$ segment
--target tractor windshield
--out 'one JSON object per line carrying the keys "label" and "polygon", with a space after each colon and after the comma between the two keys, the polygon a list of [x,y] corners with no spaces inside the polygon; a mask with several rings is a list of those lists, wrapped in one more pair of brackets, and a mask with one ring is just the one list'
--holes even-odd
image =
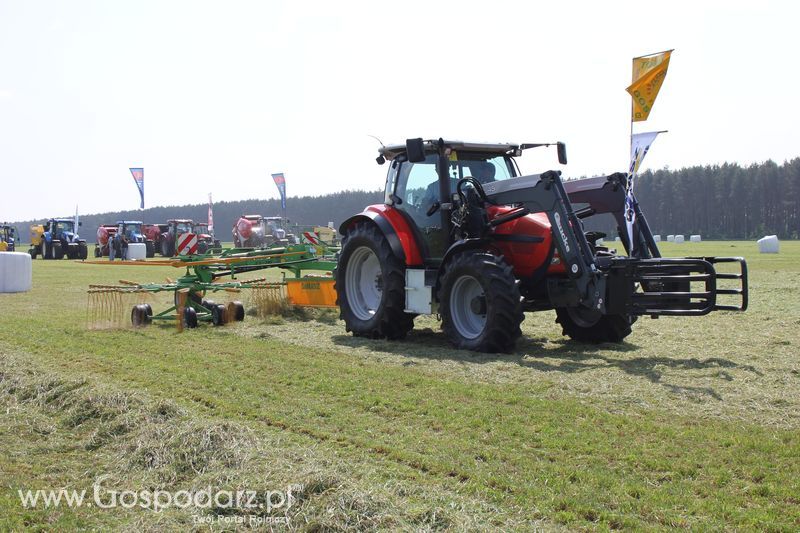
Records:
{"label": "tractor windshield", "polygon": [[[408,212],[413,218],[428,219],[427,212],[434,203],[439,201],[439,180],[436,167],[437,158],[436,154],[429,154],[424,161],[416,163],[405,161],[401,163],[393,163],[387,185],[395,191],[387,191],[387,199],[392,192],[402,201],[397,207]],[[472,177],[481,183],[485,183],[515,177],[514,165],[508,156],[492,154],[484,154],[454,153],[456,158],[451,157],[448,168],[450,195],[454,192],[456,185],[461,178]],[[396,173],[395,177],[390,175]]]}
{"label": "tractor windshield", "polygon": [[178,222],[175,227],[176,231],[176,233],[180,234],[187,233],[192,233],[193,229],[191,224],[187,222]]}
{"label": "tractor windshield", "polygon": [[57,236],[63,233],[74,233],[74,222],[70,221],[57,221],[55,225],[55,232]]}
{"label": "tractor windshield", "polygon": [[142,231],[142,225],[134,223],[132,224],[128,223],[125,227],[124,232],[128,239],[133,239],[137,235],[141,235]]}

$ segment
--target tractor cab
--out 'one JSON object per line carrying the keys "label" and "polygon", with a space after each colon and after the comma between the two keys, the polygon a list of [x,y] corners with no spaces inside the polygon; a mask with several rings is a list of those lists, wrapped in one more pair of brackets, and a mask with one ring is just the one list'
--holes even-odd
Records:
{"label": "tractor cab", "polygon": [[186,219],[177,219],[173,220],[168,220],[168,232],[174,237],[186,233],[192,233],[194,224],[192,220]]}
{"label": "tractor cab", "polygon": [[[403,145],[392,145],[380,149],[379,164],[389,161],[385,193],[385,204],[394,208],[407,219],[418,241],[424,243],[423,258],[426,263],[438,265],[454,239],[452,220],[454,202],[458,197],[457,185],[463,180],[471,178],[483,185],[519,177],[518,166],[512,157],[521,155],[522,150],[547,144],[489,144],[413,139]],[[559,160],[566,164],[565,149],[561,143],[556,143],[559,147]],[[471,187],[468,183],[462,190],[462,194]]]}
{"label": "tractor cab", "polygon": [[67,242],[71,242],[78,237],[75,231],[75,223],[73,219],[51,219],[47,225],[46,231],[50,232],[53,238],[60,240],[64,240]]}
{"label": "tractor cab", "polygon": [[0,251],[9,251],[11,252],[15,251],[15,246],[17,239],[17,235],[16,228],[12,226],[6,225],[0,225]]}
{"label": "tractor cab", "polygon": [[140,243],[145,242],[145,237],[143,231],[143,223],[140,221],[119,221],[117,224],[120,229],[122,234],[126,237],[129,242],[136,243]]}

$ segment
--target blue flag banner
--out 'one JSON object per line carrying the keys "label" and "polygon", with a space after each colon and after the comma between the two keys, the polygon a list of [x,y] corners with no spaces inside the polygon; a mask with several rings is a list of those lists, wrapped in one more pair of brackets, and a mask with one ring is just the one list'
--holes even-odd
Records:
{"label": "blue flag banner", "polygon": [[285,210],[286,208],[286,188],[285,177],[283,173],[277,173],[271,175],[279,191],[281,197],[281,201],[282,209]]}
{"label": "blue flag banner", "polygon": [[138,188],[140,193],[141,201],[140,208],[143,209],[144,207],[144,195],[143,172],[143,168],[129,168],[129,169]]}

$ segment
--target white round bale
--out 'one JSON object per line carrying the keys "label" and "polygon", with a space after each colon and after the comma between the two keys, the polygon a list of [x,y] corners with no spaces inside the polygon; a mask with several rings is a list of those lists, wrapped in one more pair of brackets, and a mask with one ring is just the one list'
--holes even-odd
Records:
{"label": "white round bale", "polygon": [[701,242],[701,235],[690,235],[690,242]]}
{"label": "white round bale", "polygon": [[130,243],[128,246],[128,253],[127,260],[146,260],[146,243]]}
{"label": "white round bale", "polygon": [[20,252],[0,252],[0,293],[9,293],[26,292],[30,290],[32,285],[32,264],[31,257],[28,253]]}
{"label": "white round bale", "polygon": [[685,238],[684,235],[675,235],[674,238],[674,242],[677,243],[683,243],[685,242]]}
{"label": "white round bale", "polygon": [[779,241],[776,235],[770,235],[762,238],[757,241],[760,253],[779,253]]}
{"label": "white round bale", "polygon": [[673,235],[668,235],[667,237],[667,241],[670,242],[674,242],[675,240],[675,236]]}
{"label": "white round bale", "polygon": [[654,242],[661,242],[661,235],[659,234],[655,234],[654,236],[653,234]]}

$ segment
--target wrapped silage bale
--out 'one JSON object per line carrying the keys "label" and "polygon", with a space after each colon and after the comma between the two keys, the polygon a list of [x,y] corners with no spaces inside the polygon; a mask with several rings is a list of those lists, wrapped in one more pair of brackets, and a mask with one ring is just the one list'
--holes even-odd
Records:
{"label": "wrapped silage bale", "polygon": [[770,235],[762,238],[757,241],[760,253],[779,253],[779,241],[776,235]]}
{"label": "wrapped silage bale", "polygon": [[0,293],[9,293],[26,292],[30,290],[32,285],[32,264],[31,257],[28,253],[20,252],[0,252]]}
{"label": "wrapped silage bale", "polygon": [[701,242],[701,235],[691,235],[690,238],[690,242]]}
{"label": "wrapped silage bale", "polygon": [[674,242],[677,243],[683,243],[685,242],[685,238],[684,235],[675,235],[674,238]]}
{"label": "wrapped silage bale", "polygon": [[675,240],[675,236],[673,235],[668,235],[667,237],[667,241],[670,242],[674,242]]}
{"label": "wrapped silage bale", "polygon": [[661,235],[659,234],[655,234],[654,236],[653,234],[654,242],[661,242]]}
{"label": "wrapped silage bale", "polygon": [[127,260],[146,260],[146,243],[130,243],[128,246],[128,251]]}

